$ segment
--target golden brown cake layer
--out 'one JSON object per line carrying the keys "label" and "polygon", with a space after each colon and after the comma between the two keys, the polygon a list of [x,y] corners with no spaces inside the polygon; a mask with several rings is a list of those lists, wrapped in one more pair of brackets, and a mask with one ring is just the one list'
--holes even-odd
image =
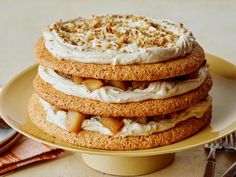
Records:
{"label": "golden brown cake layer", "polygon": [[146,136],[130,136],[122,138],[118,137],[104,135],[96,132],[86,131],[83,130],[78,133],[71,133],[59,127],[54,124],[47,121],[46,118],[46,114],[36,95],[31,98],[28,109],[30,117],[33,123],[38,127],[44,132],[59,139],[71,144],[81,147],[101,149],[112,150],[131,150],[153,148],[159,146],[171,144],[184,139],[194,134],[200,130],[203,126],[207,124],[211,117],[211,108],[204,114],[202,118],[191,118],[178,124],[173,128],[169,129],[169,130],[153,134]]}
{"label": "golden brown cake layer", "polygon": [[161,115],[179,111],[185,109],[190,106],[198,102],[207,96],[209,91],[212,86],[212,81],[210,76],[208,76],[204,83],[196,89],[189,92],[185,94],[161,100],[149,100],[141,102],[126,103],[116,104],[103,103],[98,101],[67,95],[55,89],[50,85],[45,82],[38,76],[35,77],[33,85],[35,91],[38,95],[49,103],[53,105],[62,109],[69,110],[80,112],[84,114],[95,115],[99,115],[117,117],[124,116],[129,117],[148,116]]}
{"label": "golden brown cake layer", "polygon": [[91,64],[78,62],[71,60],[60,60],[54,57],[45,47],[43,38],[40,38],[36,45],[36,58],[39,64],[53,69],[60,72],[71,75],[75,76],[79,76],[87,78],[91,78],[111,80],[135,80],[139,81],[164,79],[188,74],[196,70],[205,62],[205,58],[204,51],[199,44],[195,42],[193,48],[192,52],[184,57],[172,60],[165,62],[153,64],[147,64],[125,65],[116,65],[116,66],[104,64]]}

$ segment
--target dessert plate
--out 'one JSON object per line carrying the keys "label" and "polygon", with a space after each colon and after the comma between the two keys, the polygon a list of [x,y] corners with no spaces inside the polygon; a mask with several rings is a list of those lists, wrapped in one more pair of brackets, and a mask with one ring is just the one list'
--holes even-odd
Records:
{"label": "dessert plate", "polygon": [[10,140],[6,142],[2,145],[4,146],[0,146],[0,156],[2,154],[9,149],[14,146],[17,141],[18,141],[21,136],[21,134],[20,133],[16,133],[11,139],[8,139]]}
{"label": "dessert plate", "polygon": [[32,86],[32,81],[37,71],[37,65],[32,66],[23,71],[10,81],[2,91],[0,102],[0,112],[3,118],[9,125],[22,134],[38,141],[64,149],[83,153],[82,157],[87,165],[103,172],[118,175],[138,175],[151,172],[162,168],[170,163],[174,157],[173,153],[175,152],[184,150],[207,143],[226,135],[236,130],[236,94],[235,90],[236,86],[236,66],[218,57],[206,53],[206,57],[208,61],[213,78],[214,84],[211,94],[213,98],[213,115],[211,123],[202,129],[199,133],[184,140],[173,144],[150,149],[127,151],[112,151],[84,148],[77,147],[63,142],[45,134],[30,122],[27,112],[27,105],[30,97],[33,91]]}
{"label": "dessert plate", "polygon": [[13,137],[15,136],[17,132],[13,129],[1,129],[0,127],[0,147],[7,142]]}

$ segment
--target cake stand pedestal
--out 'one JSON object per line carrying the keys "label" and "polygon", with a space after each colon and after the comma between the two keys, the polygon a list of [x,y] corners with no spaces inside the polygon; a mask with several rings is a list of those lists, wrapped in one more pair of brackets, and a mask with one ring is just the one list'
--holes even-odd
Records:
{"label": "cake stand pedestal", "polygon": [[175,154],[173,153],[170,153],[166,154],[150,156],[130,157],[115,156],[97,155],[85,154],[81,154],[82,158],[86,165],[98,171],[109,174],[114,175],[129,176],[133,176],[142,175],[154,172],[162,169],[169,165],[174,160]]}

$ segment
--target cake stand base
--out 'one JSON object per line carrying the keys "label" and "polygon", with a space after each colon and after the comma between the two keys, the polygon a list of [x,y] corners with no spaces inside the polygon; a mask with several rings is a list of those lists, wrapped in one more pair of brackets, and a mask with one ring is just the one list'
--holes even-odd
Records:
{"label": "cake stand base", "polygon": [[115,156],[93,155],[85,154],[81,154],[83,161],[90,167],[98,171],[109,174],[114,175],[129,176],[133,176],[142,175],[154,172],[162,169],[169,165],[174,159],[175,155],[173,152],[169,154],[158,155],[152,156],[128,157]]}

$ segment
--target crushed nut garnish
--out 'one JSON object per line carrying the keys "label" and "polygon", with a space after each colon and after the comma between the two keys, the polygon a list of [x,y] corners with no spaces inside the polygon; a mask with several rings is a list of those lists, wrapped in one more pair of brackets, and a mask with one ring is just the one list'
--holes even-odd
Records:
{"label": "crushed nut garnish", "polygon": [[[74,46],[82,46],[81,51],[98,50],[104,51],[108,49],[121,51],[126,52],[128,51],[126,49],[120,50],[130,44],[137,44],[138,48],[166,47],[173,46],[179,38],[179,36],[168,30],[166,27],[153,22],[153,20],[146,18],[142,16],[124,15],[107,15],[105,16],[92,16],[88,19],[80,18],[64,22],[61,21],[57,22],[50,27],[49,26],[49,31],[54,31],[62,38],[63,42],[68,43]],[[179,27],[182,28],[184,24],[180,24]]]}

